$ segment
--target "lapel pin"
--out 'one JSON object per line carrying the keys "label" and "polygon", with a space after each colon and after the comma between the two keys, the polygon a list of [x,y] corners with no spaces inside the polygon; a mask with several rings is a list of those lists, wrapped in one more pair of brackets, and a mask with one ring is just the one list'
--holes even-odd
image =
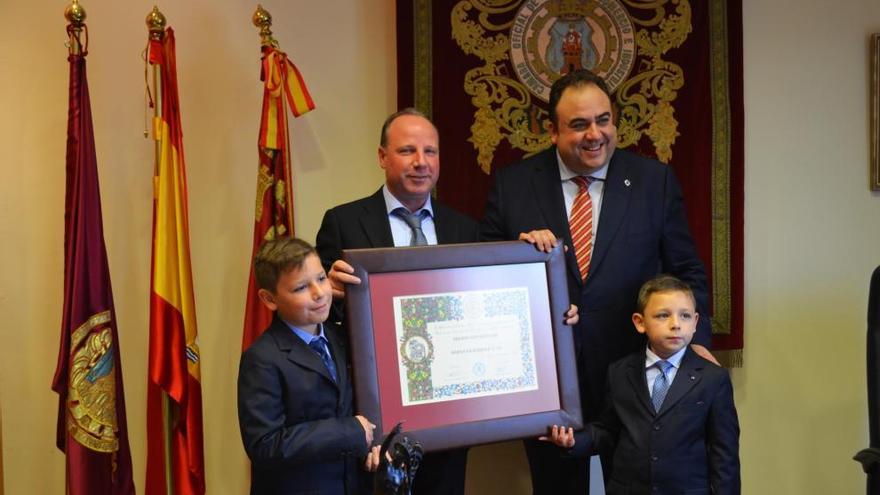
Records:
{"label": "lapel pin", "polygon": [[626,187],[630,187],[631,185],[631,183],[629,179],[625,179],[624,182],[624,183]]}

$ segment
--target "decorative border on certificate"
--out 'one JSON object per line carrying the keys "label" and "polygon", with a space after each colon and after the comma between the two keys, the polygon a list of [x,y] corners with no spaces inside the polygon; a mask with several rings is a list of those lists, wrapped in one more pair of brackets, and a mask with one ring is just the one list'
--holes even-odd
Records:
{"label": "decorative border on certificate", "polygon": [[398,357],[403,405],[425,404],[458,399],[489,396],[533,390],[537,388],[534,345],[527,286],[500,290],[481,290],[413,296],[393,297],[396,333],[399,344]]}

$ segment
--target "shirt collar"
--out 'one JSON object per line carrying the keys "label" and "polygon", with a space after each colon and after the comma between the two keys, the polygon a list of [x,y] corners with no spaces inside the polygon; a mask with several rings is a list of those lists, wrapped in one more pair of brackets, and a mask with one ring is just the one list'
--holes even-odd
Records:
{"label": "shirt collar", "polygon": [[307,345],[312,341],[316,339],[322,339],[326,342],[328,342],[323,328],[323,324],[318,324],[318,334],[314,335],[298,327],[297,327],[286,321],[282,320],[293,332],[299,338]]}
{"label": "shirt collar", "polygon": [[[576,173],[567,167],[563,161],[557,148],[556,152],[557,162],[559,168],[560,176],[562,182],[569,180],[581,174]],[[607,175],[608,167],[608,163],[598,170],[588,175],[590,177],[600,180],[605,180]]]}
{"label": "shirt collar", "polygon": [[[410,211],[388,190],[387,183],[382,188],[383,195],[385,200],[386,212],[389,215],[398,208],[403,208],[407,211]],[[416,211],[409,213],[417,213],[420,211],[427,211],[433,219],[433,212],[431,196],[429,195],[423,207]]]}
{"label": "shirt collar", "polygon": [[[685,353],[687,349],[687,345],[680,350],[665,360],[678,369]],[[649,347],[646,347],[646,352],[645,369],[649,368],[653,366],[662,359],[655,354]]]}

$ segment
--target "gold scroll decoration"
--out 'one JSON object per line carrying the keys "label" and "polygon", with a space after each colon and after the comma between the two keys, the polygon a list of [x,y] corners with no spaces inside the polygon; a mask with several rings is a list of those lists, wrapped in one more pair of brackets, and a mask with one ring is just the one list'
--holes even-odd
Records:
{"label": "gold scroll decoration", "polygon": [[[691,9],[688,0],[658,0],[650,2],[635,0],[462,0],[453,7],[451,14],[452,36],[464,54],[477,56],[483,64],[466,72],[463,88],[475,108],[470,140],[478,154],[477,161],[484,172],[489,175],[496,147],[505,139],[515,148],[531,154],[550,146],[550,136],[544,131],[548,112],[534,100],[547,101],[551,84],[570,70],[586,68],[605,78],[616,97],[620,111],[619,146],[624,147],[637,143],[645,136],[649,138],[659,159],[667,164],[672,158],[671,148],[679,134],[673,106],[678,91],[684,84],[684,71],[680,66],[662,59],[668,51],[681,45],[691,31]],[[496,23],[493,19],[512,15],[512,19]]]}

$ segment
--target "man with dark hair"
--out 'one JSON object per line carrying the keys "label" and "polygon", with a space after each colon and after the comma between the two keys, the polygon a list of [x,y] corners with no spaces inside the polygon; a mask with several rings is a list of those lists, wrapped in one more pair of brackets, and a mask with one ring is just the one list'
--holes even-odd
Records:
{"label": "man with dark hair", "polygon": [[[316,241],[317,250],[328,272],[335,298],[343,298],[345,284],[360,283],[351,266],[340,259],[342,249],[373,248],[477,242],[479,238],[477,222],[433,200],[430,194],[440,174],[439,139],[436,128],[424,115],[409,107],[388,117],[382,127],[378,156],[379,165],[385,172],[385,184],[371,196],[332,208],[325,213]],[[464,494],[467,449],[457,449],[425,455],[415,478],[413,494],[417,495],[434,494]]]}
{"label": "man with dark hair", "polygon": [[[705,268],[698,257],[687,224],[681,190],[670,166],[617,148],[616,109],[605,81],[588,70],[572,71],[555,82],[551,90],[549,129],[553,146],[536,155],[498,171],[490,194],[480,232],[483,240],[523,239],[548,252],[560,241],[565,242],[569,297],[580,309],[580,321],[574,329],[584,421],[592,421],[601,409],[608,364],[644,346],[644,337],[631,330],[630,320],[641,284],[664,271],[684,280],[693,289],[699,313],[708,316],[709,301]],[[535,494],[584,494],[590,477],[583,460],[563,457],[555,447],[539,441],[525,441]],[[701,318],[693,340],[695,352],[709,354],[704,348],[710,343],[709,317]],[[602,456],[604,470],[610,472],[610,457]]]}

